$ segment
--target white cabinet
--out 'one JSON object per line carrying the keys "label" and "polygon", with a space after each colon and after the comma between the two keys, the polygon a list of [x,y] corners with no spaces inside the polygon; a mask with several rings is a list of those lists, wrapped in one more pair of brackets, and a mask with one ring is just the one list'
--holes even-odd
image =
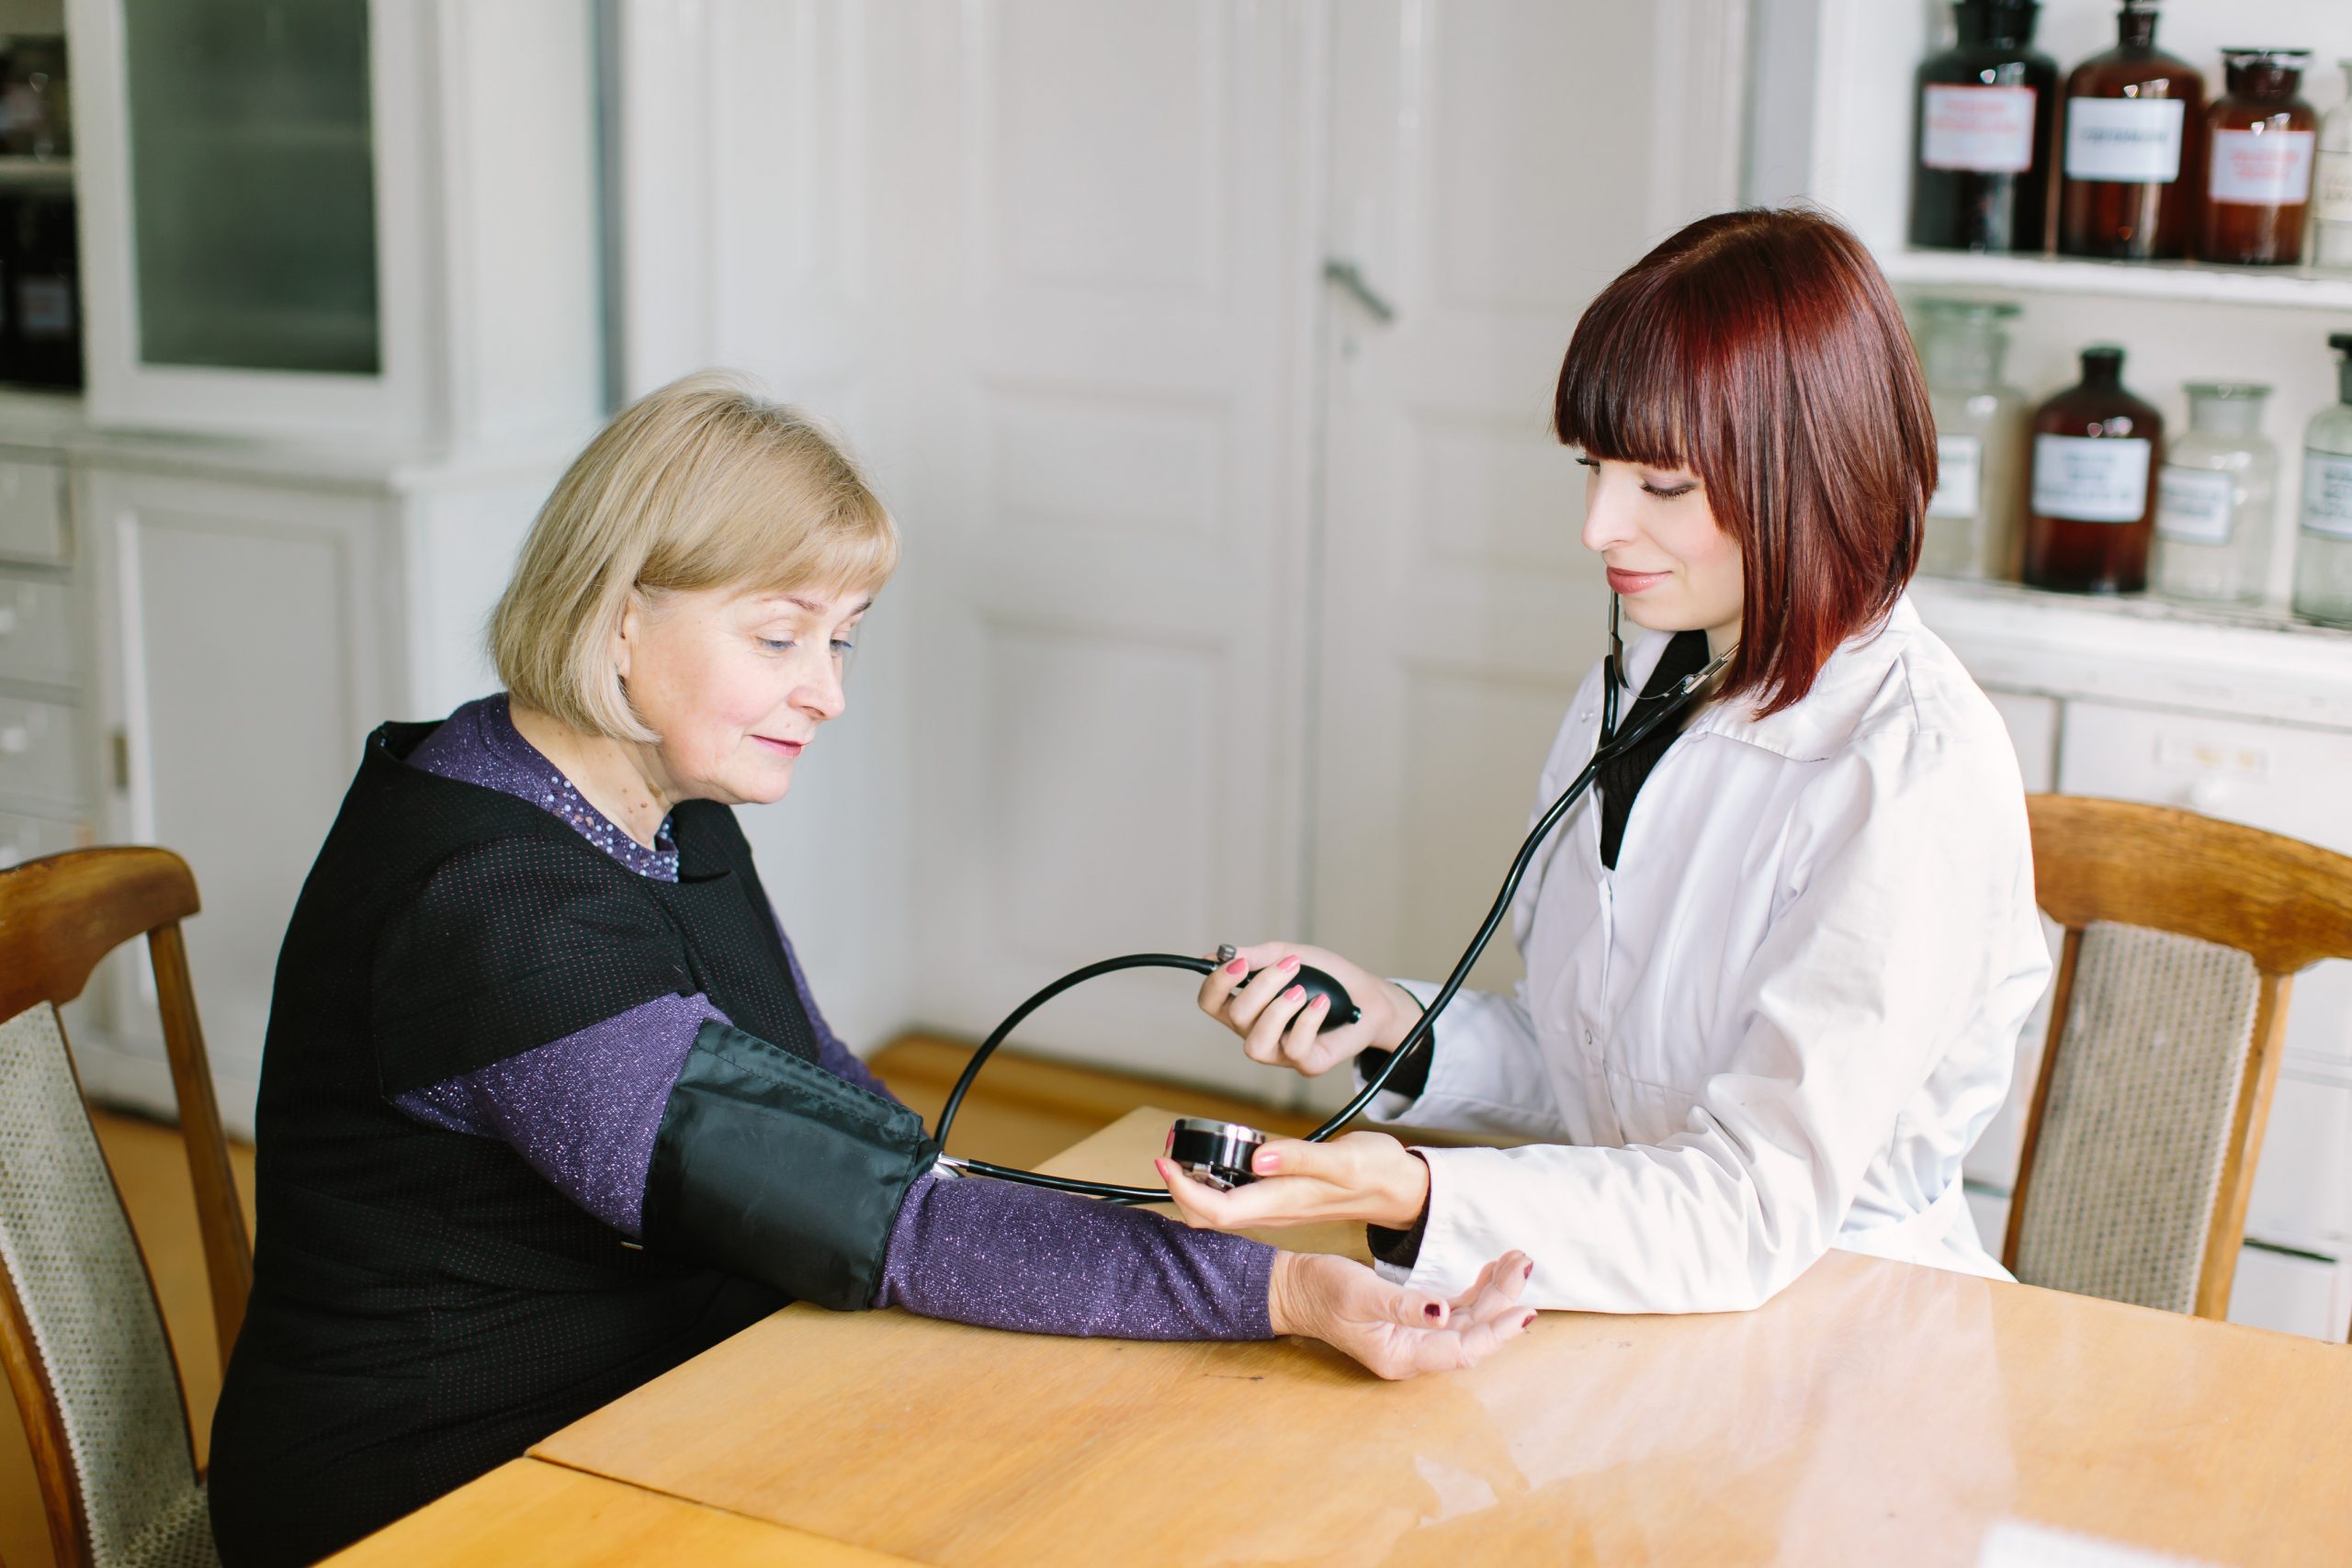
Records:
{"label": "white cabinet", "polygon": [[[102,440],[74,448],[75,507],[97,596],[93,728],[119,770],[97,803],[107,840],[165,844],[190,862],[205,908],[186,928],[189,956],[225,1121],[248,1129],[278,946],[299,890],[356,767],[364,737],[385,718],[435,716],[496,685],[480,648],[480,629],[537,506],[566,457],[552,449],[469,468],[351,465],[286,457],[257,467],[249,457]],[[164,1111],[171,1103],[151,984],[137,957],[114,966],[104,1019],[75,1040],[85,1084],[94,1093]],[[6,739],[18,709],[0,692],[0,792],[9,778]]]}
{"label": "white cabinet", "polygon": [[[2004,585],[1927,582],[1914,590],[1923,614],[1991,691],[2017,741],[2028,787],[2183,807],[2352,853],[2352,821],[2341,811],[2341,781],[2352,775],[2352,635],[2233,614],[2207,615],[2154,603],[2093,604]],[[2286,1049],[2259,1162],[2231,1315],[2236,1320],[2341,1338],[2352,1308],[2352,963],[2327,963],[2294,980]],[[2047,1024],[2047,1001],[2023,1033],[2013,1094],[1967,1159],[1981,1230],[2002,1224]]]}
{"label": "white cabinet", "polygon": [[[375,724],[438,714],[494,684],[479,648],[483,619],[536,509],[603,409],[596,97],[592,0],[322,0],[294,7],[260,0],[65,0],[72,58],[88,391],[85,400],[0,396],[0,855],[20,858],[97,839],[163,843],[191,862],[205,907],[186,935],[224,1120],[248,1129],[277,948],[300,886]],[[149,978],[135,953],[118,959],[74,1032],[84,1084],[94,1094],[168,1112],[173,1106]]]}
{"label": "white cabinet", "polygon": [[293,8],[255,0],[69,0],[91,422],[102,428],[164,429],[441,449],[540,439],[594,412],[599,384],[593,32],[590,0],[326,0]]}

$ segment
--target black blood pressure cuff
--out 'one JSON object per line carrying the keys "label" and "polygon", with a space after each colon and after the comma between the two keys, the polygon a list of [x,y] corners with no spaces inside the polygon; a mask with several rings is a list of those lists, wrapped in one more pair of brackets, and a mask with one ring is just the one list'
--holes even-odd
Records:
{"label": "black blood pressure cuff", "polygon": [[876,1299],[890,1230],[909,1188],[936,1159],[937,1150],[916,1114],[741,1030],[713,1021],[703,1024],[666,1103],[646,1182],[643,1231],[645,1243],[772,1285],[800,1300],[838,1310],[865,1309]]}

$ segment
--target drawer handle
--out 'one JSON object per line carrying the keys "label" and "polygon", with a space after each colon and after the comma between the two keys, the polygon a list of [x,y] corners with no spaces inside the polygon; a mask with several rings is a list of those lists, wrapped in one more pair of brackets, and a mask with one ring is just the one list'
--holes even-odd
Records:
{"label": "drawer handle", "polygon": [[29,729],[25,725],[11,725],[0,728],[0,753],[10,755],[21,755],[29,749],[31,739]]}

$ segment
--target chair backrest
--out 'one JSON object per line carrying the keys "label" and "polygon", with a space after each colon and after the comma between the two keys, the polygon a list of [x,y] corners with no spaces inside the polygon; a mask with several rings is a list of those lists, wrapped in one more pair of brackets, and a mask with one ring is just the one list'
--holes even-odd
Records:
{"label": "chair backrest", "polygon": [[147,935],[194,1186],[223,1366],[242,1320],[251,1277],[250,1247],[232,1179],[194,1004],[178,923],[199,908],[194,881],[184,862],[162,849],[120,848],[73,852],[0,872],[0,1355],[23,1416],[61,1564],[209,1562],[212,1550],[176,1369],[147,1272],[80,1096],[56,1008],[80,994],[100,959],[132,936]]}
{"label": "chair backrest", "polygon": [[2060,795],[2029,797],[2039,904],[2065,930],[2042,1066],[2029,1115],[2003,1258],[2020,1280],[2217,1318],[2226,1316],[2247,1204],[2280,1055],[2292,975],[2324,958],[2352,957],[2352,859],[2291,839],[2168,807]]}

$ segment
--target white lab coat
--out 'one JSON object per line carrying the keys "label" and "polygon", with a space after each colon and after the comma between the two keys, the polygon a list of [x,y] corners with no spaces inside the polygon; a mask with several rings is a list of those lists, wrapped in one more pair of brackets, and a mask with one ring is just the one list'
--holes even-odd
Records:
{"label": "white lab coat", "polygon": [[[1423,1148],[1432,1185],[1426,1232],[1410,1282],[1458,1292],[1485,1261],[1517,1247],[1536,1262],[1526,1299],[1538,1307],[1634,1313],[1747,1310],[1771,1297],[1832,1246],[2007,1279],[1978,1240],[1961,1190],[1962,1158],[2007,1096],[2018,1032],[2043,990],[2052,966],[2034,906],[2030,841],[2018,762],[2001,719],[1949,649],[1904,598],[1882,627],[1839,648],[1802,702],[1760,720],[1744,702],[1710,703],[1670,746],[1638,793],[1613,873],[1600,863],[1598,795],[1578,803],[1532,864],[1512,911],[1528,977],[1511,995],[1464,991],[1441,1019],[1427,1089],[1416,1100],[1382,1095],[1374,1119],[1537,1140],[1521,1147]],[[1541,777],[1539,813],[1586,763],[1598,739],[1601,671],[1582,682]],[[1668,641],[1653,635],[1628,652],[1629,680],[1638,691]],[[1436,987],[1407,982],[1426,1003]]]}

